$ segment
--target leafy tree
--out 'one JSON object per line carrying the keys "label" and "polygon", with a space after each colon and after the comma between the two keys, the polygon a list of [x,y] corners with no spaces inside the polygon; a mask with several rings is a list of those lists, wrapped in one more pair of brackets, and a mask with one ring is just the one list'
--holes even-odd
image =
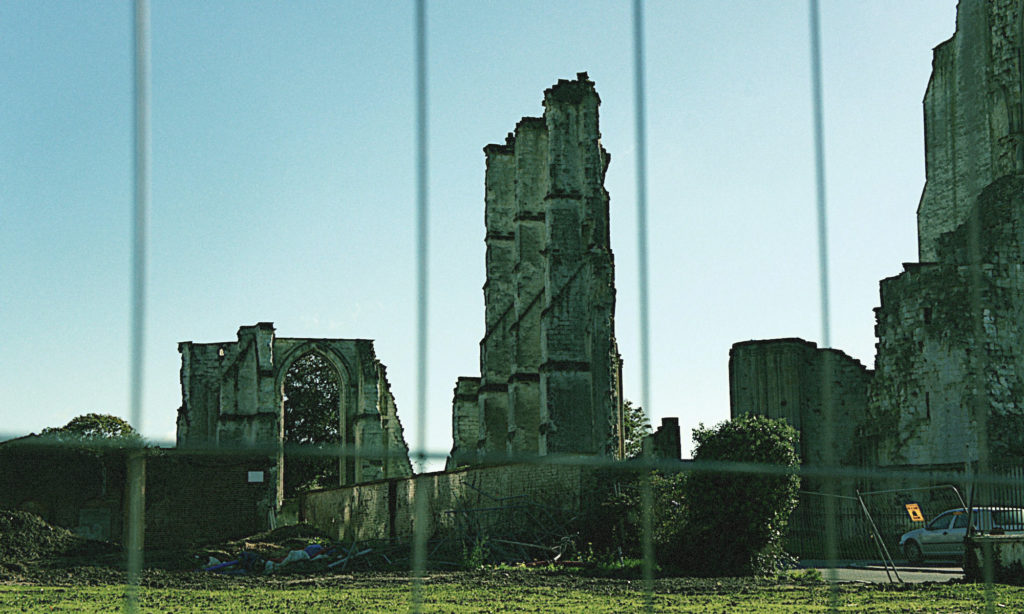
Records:
{"label": "leafy tree", "polygon": [[[782,541],[789,517],[797,502],[799,477],[791,473],[752,473],[695,471],[686,479],[682,489],[686,506],[683,516],[685,526],[676,547],[663,553],[670,561],[697,575],[745,575],[771,572],[780,565],[785,555],[782,549]],[[797,467],[798,459],[795,449],[797,432],[784,421],[751,414],[745,414],[711,428],[701,425],[693,431],[694,461],[728,461],[763,464],[774,470]]]}
{"label": "leafy tree", "polygon": [[[320,446],[340,443],[341,439],[338,410],[340,390],[334,368],[320,355],[312,353],[299,358],[292,366],[286,376],[284,387],[284,440],[286,445]],[[290,497],[301,491],[339,483],[339,466],[337,458],[303,455],[299,453],[286,456],[284,467],[285,496]]]}
{"label": "leafy tree", "polygon": [[623,434],[625,455],[626,459],[638,458],[643,453],[643,439],[652,432],[651,426],[642,407],[626,399],[623,404]]}
{"label": "leafy tree", "polygon": [[63,442],[109,440],[118,440],[126,443],[141,441],[141,437],[135,429],[126,421],[119,417],[107,414],[89,413],[74,418],[62,427],[48,427],[41,432],[41,436],[53,438]]}

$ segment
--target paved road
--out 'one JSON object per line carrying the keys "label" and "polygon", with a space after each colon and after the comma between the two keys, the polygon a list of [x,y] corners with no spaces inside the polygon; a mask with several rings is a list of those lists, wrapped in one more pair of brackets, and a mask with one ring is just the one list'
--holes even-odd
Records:
{"label": "paved road", "polygon": [[[896,570],[904,583],[941,582],[963,578],[963,571],[961,567],[952,565],[948,563],[914,565],[897,565]],[[885,583],[890,582],[890,577],[881,563],[871,562],[842,562],[834,568],[836,581],[843,582]],[[830,568],[821,561],[807,561],[805,565],[819,570],[824,578],[830,578]],[[893,573],[890,567],[889,575]],[[894,575],[891,580],[896,580]]]}

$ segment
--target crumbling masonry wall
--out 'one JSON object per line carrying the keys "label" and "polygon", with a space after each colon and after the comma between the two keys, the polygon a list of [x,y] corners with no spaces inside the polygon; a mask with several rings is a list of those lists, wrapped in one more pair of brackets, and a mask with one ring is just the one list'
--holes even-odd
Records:
{"label": "crumbling masonry wall", "polygon": [[[876,310],[878,343],[877,370],[871,393],[873,422],[880,435],[879,463],[890,465],[955,465],[978,460],[978,411],[985,412],[987,446],[995,463],[1024,459],[1024,354],[1020,346],[1024,333],[1024,176],[1006,176],[992,183],[977,197],[973,215],[979,240],[976,250],[971,249],[971,220],[938,238],[938,263],[906,264],[904,273],[881,282],[881,306]],[[973,250],[982,264],[972,268],[970,262]]]}
{"label": "crumbling masonry wall", "polygon": [[[178,548],[247,536],[268,528],[268,511],[265,504],[266,484],[264,479],[270,475],[272,461],[264,456],[208,453],[197,455],[176,450],[147,448],[142,451],[145,456],[145,544],[147,548]],[[66,443],[56,449],[42,437],[30,436],[0,445],[0,508],[24,510],[37,514],[47,521],[89,538],[123,542],[126,528],[126,468],[127,450],[115,448],[88,448]]]}
{"label": "crumbling masonry wall", "polygon": [[486,280],[484,287],[486,332],[480,344],[480,379],[459,378],[453,404],[453,448],[450,468],[504,455],[585,454],[615,454],[621,409],[619,386],[621,365],[614,334],[614,273],[608,223],[608,195],[602,184],[610,157],[601,145],[598,118],[599,97],[585,72],[572,81],[562,80],[545,92],[543,118],[524,117],[503,143],[486,146],[485,208]]}
{"label": "crumbling masonry wall", "polygon": [[[950,470],[979,460],[979,447],[984,443],[994,464],[1019,462],[1024,459],[1024,352],[1020,347],[1024,326],[1024,80],[1020,51],[1024,43],[1024,3],[1019,0],[960,0],[955,35],[934,49],[933,70],[924,99],[926,182],[918,209],[919,263],[905,264],[903,273],[880,282],[880,305],[876,310],[876,367],[867,390],[867,407],[851,436],[857,451],[847,459],[887,467],[909,466]],[[748,355],[755,368],[734,369],[731,378],[734,413],[745,404],[761,402],[764,409],[798,421],[806,448],[807,430],[822,427],[822,421],[806,411],[815,402],[801,399],[797,409],[749,392],[761,388],[787,400],[800,393],[801,350],[777,347],[785,352],[771,361]],[[849,431],[844,412],[835,427]]]}
{"label": "crumbling masonry wall", "polygon": [[592,467],[564,464],[531,464],[466,467],[452,471],[432,473],[410,478],[401,478],[307,493],[302,497],[302,518],[338,540],[410,539],[413,535],[416,519],[414,501],[417,488],[422,488],[427,500],[426,535],[438,537],[458,535],[466,514],[472,514],[474,529],[507,536],[508,524],[521,519],[523,508],[534,505],[543,506],[575,516],[598,470]]}
{"label": "crumbling masonry wall", "polygon": [[[407,448],[384,367],[376,357],[372,341],[359,339],[305,339],[277,337],[271,322],[239,328],[236,342],[210,343],[180,342],[182,402],[178,415],[177,443],[180,448],[201,447],[234,448],[261,447],[279,450],[285,436],[283,398],[284,379],[295,361],[311,353],[319,355],[334,369],[339,388],[338,421],[342,451],[339,461],[341,483],[355,483],[413,474]],[[276,466],[268,480],[267,508],[277,508],[282,495],[284,455],[278,450]]]}
{"label": "crumbling masonry wall", "polygon": [[[860,463],[856,432],[866,415],[869,384],[873,373],[855,359],[838,350],[818,348],[815,343],[795,338],[739,342],[733,345],[729,359],[731,418],[747,412],[785,420],[799,431],[798,451],[804,464],[821,464],[828,460],[830,448],[834,462]],[[830,389],[833,411],[831,444],[826,433],[823,408],[826,384]]]}
{"label": "crumbling masonry wall", "polygon": [[958,5],[956,35],[935,49],[932,76],[925,98],[926,184],[918,211],[920,263],[906,265],[903,274],[881,281],[881,305],[876,311],[876,378],[872,386],[867,433],[877,440],[877,461],[883,465],[907,465],[948,468],[979,460],[979,446],[984,443],[994,464],[1024,461],[1024,353],[1019,346],[1024,327],[1024,116],[1020,49],[1024,43],[1024,4],[1020,0],[962,1]]}

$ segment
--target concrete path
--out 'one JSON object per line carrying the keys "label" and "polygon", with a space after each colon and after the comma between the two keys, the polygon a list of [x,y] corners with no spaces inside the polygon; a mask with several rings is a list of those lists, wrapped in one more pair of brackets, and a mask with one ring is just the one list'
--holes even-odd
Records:
{"label": "concrete path", "polygon": [[[950,580],[963,578],[963,571],[961,567],[945,562],[932,564],[908,565],[897,564],[896,570],[904,583],[945,582]],[[834,569],[836,581],[843,582],[884,583],[890,582],[890,578],[880,561],[864,561],[860,562],[846,561],[839,561]],[[830,579],[829,569],[825,561],[803,561],[801,567],[812,567],[820,571],[824,579]],[[892,574],[891,567],[888,574]],[[895,582],[895,575],[891,578]]]}

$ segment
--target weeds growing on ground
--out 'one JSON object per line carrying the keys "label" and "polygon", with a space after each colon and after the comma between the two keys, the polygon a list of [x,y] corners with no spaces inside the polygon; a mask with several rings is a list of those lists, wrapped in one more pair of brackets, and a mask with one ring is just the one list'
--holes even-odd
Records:
{"label": "weeds growing on ground", "polygon": [[[782,573],[777,579],[735,578],[704,579],[682,578],[656,580],[652,597],[655,611],[717,612],[750,611],[773,613],[825,611],[833,595],[842,612],[980,612],[985,610],[985,587],[973,584],[875,585],[830,585],[809,581],[815,577],[812,571]],[[423,612],[546,612],[585,611],[591,614],[644,610],[647,599],[641,582],[631,579],[586,577],[571,573],[553,573],[516,566],[499,566],[487,570],[430,575],[424,586]],[[220,583],[216,588],[140,588],[141,612],[216,612],[235,613],[323,611],[394,612],[410,609],[410,584],[406,576],[361,574],[314,577],[298,581]],[[86,586],[18,585],[0,585],[0,611],[110,612],[120,609],[125,589],[120,585]],[[992,590],[993,605],[1003,612],[1024,610],[1024,588],[997,585]]]}

